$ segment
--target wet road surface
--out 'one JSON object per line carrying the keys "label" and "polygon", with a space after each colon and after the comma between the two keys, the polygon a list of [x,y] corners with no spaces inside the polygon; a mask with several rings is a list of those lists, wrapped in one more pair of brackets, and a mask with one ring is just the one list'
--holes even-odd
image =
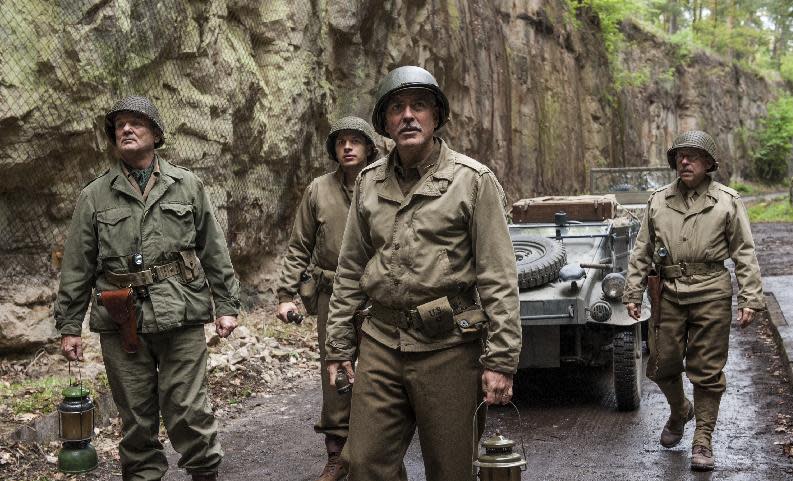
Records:
{"label": "wet road surface", "polygon": [[[781,442],[785,435],[774,432],[777,413],[793,414],[793,397],[790,386],[774,371],[773,345],[760,325],[756,323],[743,331],[732,329],[730,357],[727,366],[728,389],[723,399],[719,422],[713,440],[718,465],[715,473],[692,473],[689,468],[689,455],[694,423],[689,424],[681,444],[669,451],[658,444],[660,431],[668,415],[666,403],[661,393],[651,381],[644,379],[641,410],[633,412],[616,412],[609,370],[586,371],[564,370],[533,371],[522,377],[524,387],[516,401],[521,413],[521,424],[514,412],[504,408],[489,410],[488,433],[498,428],[506,435],[516,440],[522,435],[527,443],[528,467],[521,480],[695,480],[772,481],[793,479],[793,459],[785,457],[776,442]],[[225,481],[259,480],[306,481],[317,479],[325,460],[323,439],[312,430],[320,404],[320,389],[308,379],[305,391],[288,395],[248,400],[235,419],[222,419],[223,427],[220,435],[226,454],[221,473]],[[419,448],[415,439],[406,459],[410,480],[424,480]],[[173,468],[164,479],[174,481],[184,479],[184,474]],[[175,467],[177,459],[171,451],[171,465]],[[687,395],[692,397],[690,384],[686,381]]]}

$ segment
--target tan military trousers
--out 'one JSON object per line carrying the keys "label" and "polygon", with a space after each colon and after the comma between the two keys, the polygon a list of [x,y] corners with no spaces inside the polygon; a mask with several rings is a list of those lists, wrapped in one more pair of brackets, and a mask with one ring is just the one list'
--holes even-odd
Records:
{"label": "tan military trousers", "polygon": [[100,338],[104,362],[112,394],[122,421],[123,436],[119,448],[123,481],[159,481],[168,468],[168,462],[158,436],[161,412],[170,441],[175,450],[182,455],[177,465],[191,473],[216,472],[224,454],[216,437],[218,426],[207,399],[206,376],[207,350],[203,326],[191,326],[158,333],[140,335],[142,345],[136,354],[128,354],[122,350],[120,336],[112,333],[102,333]]}
{"label": "tan military trousers", "polygon": [[721,395],[726,388],[726,378],[723,370],[727,361],[730,327],[732,317],[730,297],[688,305],[680,305],[666,299],[662,300],[660,321],[656,324],[651,322],[649,328],[649,357],[647,367],[647,377],[656,382],[668,400],[673,417],[679,419],[685,416],[686,404],[681,373],[685,371],[687,376],[694,386],[694,408],[697,423],[693,444],[711,447],[711,436],[716,423]]}
{"label": "tan military trousers", "polygon": [[[472,414],[482,397],[481,388],[480,343],[474,342],[430,352],[403,352],[391,349],[364,335],[361,343],[353,391],[349,439],[343,455],[349,458],[350,468],[349,481],[386,481],[407,480],[402,461],[417,427],[427,481],[462,481],[471,479],[473,440]],[[484,416],[480,416],[480,424],[484,424]]]}
{"label": "tan military trousers", "polygon": [[314,426],[315,432],[341,437],[347,439],[349,428],[351,393],[340,395],[330,383],[326,368],[326,350],[325,346],[326,334],[326,328],[329,310],[330,295],[324,292],[319,295],[318,301],[317,324],[320,358],[322,386],[322,409],[319,421]]}

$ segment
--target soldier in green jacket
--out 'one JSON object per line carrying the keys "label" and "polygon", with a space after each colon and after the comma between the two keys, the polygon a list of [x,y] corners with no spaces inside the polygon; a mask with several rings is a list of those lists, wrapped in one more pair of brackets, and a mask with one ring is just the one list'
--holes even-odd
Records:
{"label": "soldier in green jacket", "polygon": [[[119,162],[85,187],[78,198],[65,248],[55,313],[56,326],[62,335],[61,348],[68,360],[82,360],[81,326],[90,302],[90,330],[99,333],[103,357],[111,390],[122,420],[123,437],[119,446],[123,481],[153,481],[161,479],[169,466],[158,436],[161,414],[174,449],[181,454],[178,466],[186,469],[195,481],[215,481],[223,453],[217,439],[217,423],[208,403],[206,388],[207,353],[203,325],[213,320],[219,336],[226,337],[234,330],[239,309],[239,289],[222,230],[215,217],[204,185],[190,170],[170,164],[154,151],[163,145],[165,129],[156,107],[146,98],[132,96],[119,101],[105,117],[105,129]],[[133,295],[125,298],[134,304],[138,319],[130,317],[131,332],[137,331],[137,345],[131,350],[110,312],[91,293],[126,292],[131,286]]]}
{"label": "soldier in green jacket", "polygon": [[[723,262],[729,258],[735,262],[735,274],[739,285],[737,322],[742,329],[751,323],[756,311],[765,308],[761,279],[747,213],[738,193],[714,180],[708,174],[717,170],[719,164],[715,142],[706,132],[688,131],[679,136],[667,152],[669,165],[679,173],[676,181],[655,191],[649,199],[643,222],[631,255],[623,300],[631,316],[638,320],[647,277],[652,267],[662,276],[662,294],[659,321],[650,323],[647,376],[657,383],[670,405],[671,414],[662,431],[659,443],[668,448],[677,445],[682,438],[685,426],[691,419],[697,418],[692,449],[691,468],[695,470],[712,470],[715,464],[711,441],[726,380],[723,370],[727,360],[731,313],[732,288],[730,275]],[[693,404],[684,396],[681,372],[685,371],[694,386]]]}
{"label": "soldier in green jacket", "polygon": [[[507,403],[512,396],[512,377],[517,367],[521,343],[516,265],[506,219],[505,195],[494,174],[486,166],[449,148],[447,144],[433,134],[448,121],[449,103],[432,75],[423,68],[408,66],[392,70],[380,85],[372,118],[376,132],[394,139],[395,147],[388,156],[366,167],[356,180],[331,298],[326,347],[329,379],[334,380],[338,369],[343,369],[354,382],[350,422],[350,437],[344,452],[350,463],[350,479],[357,481],[407,479],[401,462],[417,427],[428,481],[471,480],[472,465],[473,415],[478,402]],[[368,298],[372,303],[370,315],[363,321],[361,347],[356,348],[355,309]],[[358,352],[357,371],[351,364]]]}
{"label": "soldier in green jacket", "polygon": [[[314,179],[306,189],[296,215],[279,283],[277,317],[287,323],[289,313],[298,311],[293,301],[297,294],[301,293],[304,306],[312,314],[316,314],[322,374],[326,371],[325,359],[326,355],[325,343],[329,301],[351,199],[351,191],[358,173],[369,163],[376,159],[378,152],[374,142],[375,136],[373,129],[365,120],[355,117],[344,117],[334,123],[326,140],[326,149],[330,159],[338,163],[337,170]],[[339,394],[323,374],[322,379],[322,409],[319,422],[315,426],[315,431],[324,434],[328,461],[318,481],[334,481],[342,478],[347,473],[340,460],[340,454],[348,436],[350,405],[350,393]]]}

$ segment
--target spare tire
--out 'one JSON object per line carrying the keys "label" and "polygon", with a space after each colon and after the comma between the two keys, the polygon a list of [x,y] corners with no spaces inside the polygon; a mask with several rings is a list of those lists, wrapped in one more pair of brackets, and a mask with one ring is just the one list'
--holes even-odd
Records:
{"label": "spare tire", "polygon": [[525,289],[540,286],[557,279],[561,269],[566,263],[566,253],[563,243],[540,236],[526,235],[517,235],[512,237],[512,243],[516,258],[519,289]]}

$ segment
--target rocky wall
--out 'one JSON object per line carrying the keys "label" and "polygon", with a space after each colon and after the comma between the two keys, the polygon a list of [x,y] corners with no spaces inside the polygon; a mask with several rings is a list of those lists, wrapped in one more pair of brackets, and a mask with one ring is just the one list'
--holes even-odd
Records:
{"label": "rocky wall", "polygon": [[258,284],[266,281],[289,233],[293,212],[304,187],[313,176],[334,167],[324,154],[323,143],[331,119],[353,113],[368,119],[377,83],[392,67],[418,63],[434,73],[451,101],[452,120],[441,134],[456,148],[494,168],[511,200],[532,195],[581,193],[587,189],[587,171],[593,166],[663,164],[665,148],[679,130],[695,127],[713,132],[724,152],[723,177],[746,171],[747,137],[775,90],[766,80],[700,53],[682,59],[669,44],[629,23],[624,28],[630,44],[622,60],[627,71],[647,72],[646,83],[616,91],[594,14],[582,12],[575,28],[560,0],[164,0],[154,3],[141,0],[8,0],[0,9],[0,164],[0,259],[0,268],[56,272],[58,255],[78,189],[110,164],[101,117],[117,97],[133,93],[147,94],[160,106],[167,128],[167,143],[163,155],[198,172],[209,184],[237,266],[245,279]]}

